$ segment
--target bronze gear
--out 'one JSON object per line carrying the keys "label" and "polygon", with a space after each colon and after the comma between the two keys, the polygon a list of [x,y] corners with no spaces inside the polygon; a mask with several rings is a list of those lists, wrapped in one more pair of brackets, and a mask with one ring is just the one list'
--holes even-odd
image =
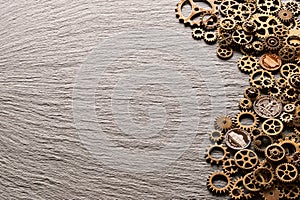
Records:
{"label": "bronze gear", "polygon": [[259,152],[264,152],[267,147],[273,143],[273,141],[272,137],[265,134],[259,134],[261,135],[254,136],[253,141],[253,145],[256,151],[257,150]]}
{"label": "bronze gear", "polygon": [[252,44],[253,50],[257,52],[255,53],[259,53],[263,51],[264,50],[264,46],[263,42],[259,41],[254,41]]}
{"label": "bronze gear", "polygon": [[300,73],[295,74],[297,73],[290,75],[289,78],[289,82],[291,86],[297,90],[300,90]]}
{"label": "bronze gear", "polygon": [[243,56],[239,59],[238,63],[238,67],[242,72],[247,73],[251,73],[256,70],[257,70],[258,66],[259,66],[256,57],[252,56]]}
{"label": "bronze gear", "polygon": [[230,174],[234,174],[238,172],[238,168],[235,163],[234,159],[228,159],[224,161],[222,167],[223,171],[226,173]]}
{"label": "bronze gear", "polygon": [[257,0],[257,8],[261,13],[270,14],[274,14],[278,12],[281,8],[281,0]]}
{"label": "bronze gear", "polygon": [[[213,172],[209,177],[207,181],[207,186],[210,191],[214,193],[219,195],[228,193],[232,186],[231,180],[230,176],[225,173],[221,171],[215,171],[217,172]],[[218,180],[223,180],[227,182],[226,186],[223,187],[219,187],[214,184],[214,180],[215,181]]]}
{"label": "bronze gear", "polygon": [[245,89],[244,92],[244,97],[249,99],[253,101],[254,100],[258,99],[260,97],[261,93],[259,89],[255,87],[249,87]]}
{"label": "bronze gear", "polygon": [[290,101],[296,100],[298,98],[299,92],[300,91],[298,91],[292,87],[288,86],[289,87],[286,87],[283,93],[284,97]]}
{"label": "bronze gear", "polygon": [[251,19],[255,22],[258,28],[257,27],[256,36],[259,38],[263,39],[270,35],[276,34],[275,33],[275,27],[276,27],[280,24],[281,24],[280,20],[275,17],[275,16],[264,14],[254,14]]}
{"label": "bronze gear", "polygon": [[230,129],[232,128],[233,124],[232,120],[231,120],[230,116],[222,116],[224,115],[217,117],[215,121],[215,124],[216,128],[220,130],[225,132]]}
{"label": "bronze gear", "polygon": [[279,165],[278,165],[275,170],[275,173],[277,177],[281,182],[288,183],[294,182],[298,177],[298,171],[296,167],[292,164],[288,163],[283,163]]}
{"label": "bronze gear", "polygon": [[219,19],[218,15],[215,14],[210,12],[207,12],[203,14],[200,19],[201,21],[202,27],[203,25],[206,30],[212,30],[216,29],[219,24]]}
{"label": "bronze gear", "polygon": [[244,193],[242,188],[238,187],[234,187],[230,190],[229,194],[231,198],[231,199],[235,200],[239,200],[243,198]]}
{"label": "bronze gear", "polygon": [[256,23],[255,23],[252,21],[245,21],[242,25],[243,30],[248,33],[255,33],[257,31],[257,27]]}
{"label": "bronze gear", "polygon": [[209,44],[215,43],[217,40],[217,33],[212,31],[207,31],[206,33],[205,31],[204,37],[204,41]]}
{"label": "bronze gear", "polygon": [[274,83],[274,77],[271,72],[269,72],[265,70],[260,69],[255,71],[250,74],[250,82],[252,86],[259,88],[259,89],[263,87],[263,84],[268,82],[271,81],[269,84],[265,84],[265,85],[269,85],[271,87]]}
{"label": "bronze gear", "polygon": [[210,139],[214,142],[218,143],[222,142],[223,138],[223,133],[221,131],[217,130],[213,130],[210,134]]}
{"label": "bronze gear", "polygon": [[294,143],[300,143],[300,135],[299,135],[295,133],[288,133],[285,137],[289,139],[287,140],[292,140],[296,142]]}
{"label": "bronze gear", "polygon": [[267,120],[263,122],[262,127],[262,129],[264,133],[270,136],[278,136],[282,132],[284,127],[283,123],[280,120],[272,118],[271,119],[267,119]]}
{"label": "bronze gear", "polygon": [[279,37],[273,35],[269,35],[271,36],[267,36],[265,39],[265,43],[264,41],[265,47],[266,49],[270,51],[275,51],[279,49],[281,47],[282,43]]}
{"label": "bronze gear", "polygon": [[253,40],[253,35],[245,32],[244,30],[240,28],[240,29],[235,30],[232,34],[232,38],[235,43],[239,45],[245,45],[249,43]]}
{"label": "bronze gear", "polygon": [[242,188],[243,192],[243,199],[247,200],[252,198],[252,193],[250,193],[250,191],[245,188],[243,182],[243,177],[240,177],[236,179],[233,183],[233,188],[238,187]]}
{"label": "bronze gear", "polygon": [[265,155],[266,159],[270,161],[271,162],[278,162],[282,161],[285,157],[286,152],[285,151],[285,150],[281,145],[274,143],[270,145],[265,149]]}
{"label": "bronze gear", "polygon": [[283,191],[285,198],[289,199],[290,200],[297,200],[300,195],[300,187],[294,184],[284,184],[283,187]]}
{"label": "bronze gear", "polygon": [[[247,131],[249,131],[254,128],[256,128],[259,123],[259,119],[254,112],[250,111],[240,111],[242,112],[238,113],[234,119],[234,121],[237,127],[238,127]],[[247,125],[242,123],[242,119],[246,119],[244,118],[250,119],[252,120],[252,124]]]}
{"label": "bronze gear", "polygon": [[287,63],[283,65],[280,70],[281,76],[287,79],[288,79],[289,76],[295,73],[300,73],[300,66],[299,68],[296,64],[292,63]]}
{"label": "bronze gear", "polygon": [[293,14],[297,16],[299,12],[300,7],[298,3],[295,1],[291,1],[283,3],[283,7],[288,10],[292,12]]}
{"label": "bronze gear", "polygon": [[[230,155],[230,153],[228,152],[226,147],[222,145],[214,144],[215,145],[211,145],[207,152],[206,156],[205,154],[206,161],[212,163],[210,164],[214,164],[219,165],[223,163],[223,161],[227,159]],[[213,152],[216,152],[214,151],[222,152],[222,157],[215,157],[213,156]]]}
{"label": "bronze gear", "polygon": [[285,123],[287,124],[292,122],[294,118],[293,114],[284,112],[280,115],[280,120]]}
{"label": "bronze gear", "polygon": [[296,48],[290,45],[286,45],[284,46],[279,50],[278,54],[281,58],[284,61],[288,62],[294,60],[296,58],[296,54],[297,50]]}
{"label": "bronze gear", "polygon": [[230,47],[218,46],[217,51],[217,56],[220,58],[225,60],[231,58],[233,54],[233,49]]}
{"label": "bronze gear", "polygon": [[250,110],[252,108],[252,104],[251,100],[246,98],[242,98],[239,102],[239,105],[240,109],[245,110]]}
{"label": "bronze gear", "polygon": [[252,169],[257,166],[258,162],[259,162],[257,154],[253,151],[248,149],[243,149],[241,150],[240,150],[234,155],[234,159],[237,166],[243,170],[248,170]]}
{"label": "bronze gear", "polygon": [[192,36],[194,39],[198,39],[199,40],[203,38],[204,37],[204,33],[205,33],[203,29],[201,28],[194,28],[192,32]]}
{"label": "bronze gear", "polygon": [[292,20],[293,18],[294,17],[292,12],[286,9],[283,9],[279,11],[278,14],[278,18],[283,22],[288,22]]}
{"label": "bronze gear", "polygon": [[276,86],[274,86],[268,91],[268,95],[269,95],[276,98],[280,97],[281,93],[282,95],[281,91],[280,87],[279,87],[275,85]]}
{"label": "bronze gear", "polygon": [[225,0],[220,4],[219,9],[220,13],[224,16],[228,16],[228,10],[230,10],[232,5],[236,5],[239,3],[233,0]]}
{"label": "bronze gear", "polygon": [[[220,47],[229,47],[227,48],[232,49],[233,48],[229,46],[231,45],[233,41],[232,39],[232,35],[229,33],[225,32],[223,33],[219,33],[217,40],[218,43]],[[229,50],[231,51],[233,50]]]}
{"label": "bronze gear", "polygon": [[261,190],[261,189],[255,181],[253,177],[253,173],[249,173],[245,175],[243,179],[243,184],[246,189],[252,192],[256,192]]}
{"label": "bronze gear", "polygon": [[265,200],[275,200],[279,199],[280,195],[280,191],[277,187],[273,186],[270,188],[264,189],[264,190],[260,192],[260,193],[264,199]]}
{"label": "bronze gear", "polygon": [[226,18],[222,18],[220,21],[220,27],[222,30],[229,31],[229,32],[234,30],[236,26],[236,22],[233,18],[227,17]]}
{"label": "bronze gear", "polygon": [[271,185],[274,179],[274,175],[271,169],[270,169],[266,167],[259,167],[254,170],[253,175],[254,180],[260,187],[264,187],[269,186]]}
{"label": "bronze gear", "polygon": [[279,140],[279,145],[283,147],[285,150],[287,159],[289,160],[287,161],[292,161],[292,155],[296,152],[300,152],[300,143],[296,143],[294,140],[290,140],[287,138],[283,139],[279,139],[278,142]]}

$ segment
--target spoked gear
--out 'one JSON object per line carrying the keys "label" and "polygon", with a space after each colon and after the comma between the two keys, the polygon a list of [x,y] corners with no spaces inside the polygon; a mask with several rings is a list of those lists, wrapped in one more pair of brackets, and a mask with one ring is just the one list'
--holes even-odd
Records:
{"label": "spoked gear", "polygon": [[277,98],[281,95],[281,91],[280,87],[279,87],[275,85],[276,86],[274,86],[268,91],[268,95],[272,96],[273,97]]}
{"label": "spoked gear", "polygon": [[233,41],[232,39],[232,35],[230,33],[226,32],[222,32],[218,34],[218,38],[217,40],[220,47],[227,47],[231,49],[233,48],[229,46],[231,45]]}
{"label": "spoked gear", "polygon": [[[205,13],[210,13],[208,12],[214,13],[216,10],[216,5],[214,4],[214,0],[205,0],[206,4],[207,2],[209,6],[210,4],[211,9],[205,9],[199,6],[192,0],[182,0],[177,4],[177,8],[175,9],[176,13],[176,17],[178,18],[180,22],[191,26],[199,26],[201,25],[201,21],[197,20],[199,21],[196,20],[197,17],[202,15]],[[184,16],[182,10],[185,5],[187,5],[188,3],[191,7],[191,12],[187,15],[189,16]]]}
{"label": "spoked gear", "polygon": [[282,122],[278,119],[270,118],[272,119],[266,119],[268,120],[264,121],[262,125],[262,129],[264,133],[270,136],[277,136],[282,133],[284,126]]}
{"label": "spoked gear", "polygon": [[250,110],[252,108],[252,104],[251,100],[246,98],[242,98],[239,103],[239,106],[241,110]]}
{"label": "spoked gear", "polygon": [[258,162],[259,162],[257,154],[253,151],[248,149],[244,149],[237,152],[236,153],[234,157],[236,165],[241,169],[244,170],[248,170],[252,169],[257,166]]}
{"label": "spoked gear", "polygon": [[235,30],[232,34],[232,38],[235,43],[239,45],[245,45],[249,43],[253,40],[253,35],[245,32],[243,29],[239,29]]}
{"label": "spoked gear", "polygon": [[224,16],[228,16],[228,12],[231,8],[231,6],[236,5],[240,4],[239,3],[233,0],[225,0],[220,4],[219,9],[220,13]]}
{"label": "spoked gear", "polygon": [[280,115],[280,120],[285,123],[287,124],[293,121],[294,117],[293,114],[284,112]]}
{"label": "spoked gear", "polygon": [[296,1],[291,1],[283,3],[283,7],[288,10],[292,12],[293,14],[297,16],[299,13],[300,6],[299,5]]}
{"label": "spoked gear", "polygon": [[240,187],[238,188],[242,188],[243,193],[242,198],[243,199],[247,200],[252,198],[253,194],[252,196],[252,192],[251,194],[250,191],[245,188],[243,182],[243,177],[240,177],[236,179],[233,183],[233,188]]}
{"label": "spoked gear", "polygon": [[298,172],[297,168],[293,164],[287,163],[282,163],[276,167],[275,173],[278,179],[282,182],[286,183],[290,183],[296,181],[298,177]]}
{"label": "spoked gear", "polygon": [[222,18],[220,21],[220,28],[225,31],[231,32],[232,31],[236,28],[236,22],[233,18],[229,17],[225,17],[227,18]]}
{"label": "spoked gear", "polygon": [[[223,163],[223,161],[229,158],[230,154],[227,150],[227,147],[220,145],[216,144],[211,146],[210,147],[208,150],[206,156],[205,154],[206,161],[212,163],[210,164],[214,164],[219,165]],[[222,154],[222,156],[218,156],[214,155],[213,156],[214,152],[221,152]]]}
{"label": "spoked gear", "polygon": [[255,169],[253,175],[254,180],[260,187],[264,187],[269,186],[271,185],[274,179],[274,175],[272,171],[272,170],[266,167],[259,167]]}
{"label": "spoked gear", "polygon": [[[229,175],[225,173],[220,171],[215,171],[217,172],[213,172],[209,177],[207,181],[207,186],[210,191],[214,193],[219,195],[228,193],[229,191],[232,187],[231,179]],[[214,184],[215,180],[216,181],[218,180],[222,180],[226,182],[226,185],[224,187],[220,187]]]}
{"label": "spoked gear", "polygon": [[270,89],[273,86],[274,82],[274,77],[271,72],[265,71],[267,70],[263,70],[259,69],[261,70],[257,70],[250,74],[250,81],[251,85],[260,89],[261,88],[264,86],[268,86]]}
{"label": "spoked gear", "polygon": [[231,47],[227,47],[219,46],[217,48],[217,56],[220,58],[225,60],[231,58],[233,54],[233,49]]}
{"label": "spoked gear", "polygon": [[287,62],[292,61],[296,58],[297,50],[295,47],[288,45],[286,45],[282,47],[279,51],[279,56],[280,56],[282,60]]}
{"label": "spoked gear", "polygon": [[257,0],[257,8],[261,13],[270,14],[274,14],[278,12],[281,8],[281,1],[279,0]]}
{"label": "spoked gear", "polygon": [[[242,112],[238,113],[234,119],[234,121],[237,127],[243,129],[247,131],[249,131],[254,128],[258,126],[259,122],[259,119],[254,112],[250,111],[240,111]],[[245,124],[241,121],[244,119],[250,119],[252,123],[248,124]]]}
{"label": "spoked gear", "polygon": [[238,67],[242,72],[247,73],[251,73],[256,70],[257,70],[258,66],[259,66],[256,57],[252,56],[243,56],[239,59],[238,63]]}
{"label": "spoked gear", "polygon": [[275,143],[270,145],[265,149],[265,155],[266,159],[270,161],[271,162],[278,162],[282,161],[285,157],[285,149],[280,145]]}
{"label": "spoked gear", "polygon": [[225,132],[232,128],[233,127],[233,123],[231,117],[229,116],[220,116],[216,118],[215,123],[215,127],[220,130],[224,132]]}
{"label": "spoked gear", "polygon": [[276,33],[275,31],[275,27],[276,27],[280,24],[281,24],[280,20],[274,16],[265,14],[254,14],[252,17],[252,19],[256,24],[258,28],[257,27],[256,36],[259,38],[263,39],[270,35],[272,35]]}
{"label": "spoked gear", "polygon": [[294,184],[284,184],[283,187],[283,192],[285,197],[290,200],[297,200],[300,195],[300,187]]}
{"label": "spoked gear", "polygon": [[260,53],[264,50],[264,43],[260,41],[254,41],[252,44],[253,50],[257,53],[259,54]]}
{"label": "spoked gear", "polygon": [[238,172],[238,168],[235,163],[235,160],[233,159],[228,159],[224,161],[222,167],[222,168],[224,172],[230,174],[234,174]]}
{"label": "spoked gear", "polygon": [[246,189],[252,192],[256,192],[261,190],[261,189],[255,181],[253,177],[253,173],[249,173],[245,175],[243,179],[243,184]]}

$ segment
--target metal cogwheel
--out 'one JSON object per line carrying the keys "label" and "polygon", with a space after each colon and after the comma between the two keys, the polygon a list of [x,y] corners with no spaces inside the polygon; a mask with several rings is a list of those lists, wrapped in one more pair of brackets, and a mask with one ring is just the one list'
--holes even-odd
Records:
{"label": "metal cogwheel", "polygon": [[279,187],[277,187],[273,185],[273,186],[270,187],[272,188],[267,188],[260,192],[261,196],[266,200],[272,199],[276,200],[274,199],[279,199],[280,197],[280,190],[277,188]]}
{"label": "metal cogwheel", "polygon": [[[219,195],[228,193],[231,188],[232,188],[231,177],[227,174],[221,171],[215,171],[217,172],[213,172],[209,177],[207,181],[207,186],[210,191],[214,193]],[[217,180],[221,180],[226,181],[226,185],[223,187],[218,186],[214,184]]]}
{"label": "metal cogwheel", "polygon": [[255,181],[253,177],[253,172],[249,172],[251,173],[246,174],[243,179],[243,184],[246,189],[252,192],[257,192],[261,190],[261,189]]}
{"label": "metal cogwheel", "polygon": [[286,153],[284,148],[281,145],[274,143],[270,145],[265,149],[265,156],[267,160],[274,163],[282,161],[285,157]]}
{"label": "metal cogwheel", "polygon": [[239,150],[234,156],[234,159],[236,164],[240,169],[245,170],[249,170],[254,168],[258,165],[259,161],[257,154],[253,151],[248,149],[241,149],[243,150]]}
{"label": "metal cogwheel", "polygon": [[294,165],[290,163],[283,163],[279,165],[278,165],[275,170],[275,173],[278,179],[282,182],[286,183],[290,183],[296,181],[298,177],[298,171],[295,165]]}
{"label": "metal cogwheel", "polygon": [[287,79],[283,78],[284,77],[280,77],[278,78],[277,78],[275,82],[276,83],[276,87],[277,85],[280,89],[284,89],[287,85],[288,84]]}
{"label": "metal cogwheel", "polygon": [[253,49],[256,53],[260,53],[260,52],[264,51],[264,46],[263,42],[259,41],[254,41],[252,44]]}
{"label": "metal cogwheel", "polygon": [[293,13],[289,10],[285,9],[283,9],[279,11],[277,15],[279,19],[283,22],[288,22],[292,20],[294,16],[293,17]]}
{"label": "metal cogwheel", "polygon": [[265,70],[260,69],[255,71],[250,74],[250,81],[251,85],[260,89],[264,86],[265,87],[271,88],[273,86],[274,82],[274,77],[271,72],[269,72]]}
{"label": "metal cogwheel", "polygon": [[205,13],[201,16],[200,20],[202,25],[202,27],[203,25],[206,30],[213,30],[217,28],[219,24],[219,18],[217,14],[209,12],[206,13]]}
{"label": "metal cogwheel", "polygon": [[258,134],[260,135],[256,135],[253,139],[253,145],[256,151],[263,153],[267,147],[268,146],[272,144],[273,143],[273,139],[272,137],[265,134]]}
{"label": "metal cogwheel", "polygon": [[232,33],[232,38],[235,43],[239,45],[245,45],[250,43],[253,39],[253,35],[246,32],[241,28],[236,30]]}
{"label": "metal cogwheel", "polygon": [[242,188],[243,193],[242,198],[243,199],[247,200],[252,198],[252,196],[253,196],[251,192],[244,187],[243,181],[243,177],[240,177],[236,179],[233,183],[233,184],[232,188],[236,188],[237,187]]}
{"label": "metal cogwheel", "polygon": [[[242,112],[238,113],[234,119],[236,126],[247,131],[251,131],[250,130],[257,127],[259,123],[259,119],[254,112],[250,111],[240,111]],[[249,124],[245,124],[241,121],[244,119],[250,119],[251,121],[251,123]]]}
{"label": "metal cogwheel", "polygon": [[283,5],[284,8],[292,12],[293,14],[297,16],[299,14],[299,10],[300,8],[299,3],[298,3],[295,1],[290,1],[288,2],[284,2]]}
{"label": "metal cogwheel", "polygon": [[287,27],[283,24],[278,24],[278,25],[274,27],[275,35],[281,38],[286,37],[286,35],[287,35],[289,31]]}
{"label": "metal cogwheel", "polygon": [[[214,164],[219,165],[223,163],[223,161],[229,158],[230,154],[225,146],[220,144],[221,145],[216,144],[215,145],[211,145],[207,152],[206,156],[205,154],[206,161],[212,163],[210,164]],[[222,156],[221,157],[219,156],[213,155],[213,151],[214,152],[218,151],[216,152],[222,152]]]}
{"label": "metal cogwheel", "polygon": [[259,38],[263,39],[270,35],[274,35],[276,33],[275,28],[279,25],[281,24],[280,20],[274,16],[265,14],[254,14],[251,18],[251,20],[255,22],[257,26],[256,36]]}
{"label": "metal cogwheel", "polygon": [[273,86],[268,92],[268,96],[269,95],[276,98],[280,97],[280,96],[282,93],[280,87],[279,87],[277,85]]}
{"label": "metal cogwheel", "polygon": [[206,33],[205,31],[204,37],[204,41],[209,44],[212,44],[216,42],[217,41],[217,37],[218,37],[217,33],[213,31],[207,31]]}
{"label": "metal cogwheel", "polygon": [[295,88],[289,86],[287,87],[286,87],[283,93],[284,97],[290,101],[296,100],[299,94],[299,90],[298,92]]}
{"label": "metal cogwheel", "polygon": [[257,57],[251,56],[243,56],[239,59],[238,63],[238,67],[242,72],[247,73],[248,73],[248,74],[253,72],[253,71],[257,70],[258,66],[259,68],[258,62],[256,58]]}
{"label": "metal cogwheel", "polygon": [[[201,24],[202,23],[198,20],[196,20],[196,16],[200,16],[205,13],[209,12],[214,13],[216,10],[216,5],[214,4],[214,0],[205,0],[205,2],[209,5],[211,9],[205,9],[199,6],[192,0],[182,0],[177,4],[177,8],[175,9],[176,13],[176,17],[178,18],[180,22],[191,26],[200,26]],[[188,3],[191,7],[191,12],[186,16],[184,16],[182,10],[185,5],[187,5]]]}
{"label": "metal cogwheel", "polygon": [[230,6],[227,12],[228,16],[233,18],[236,22],[237,24],[241,24],[248,19],[251,14],[252,14],[251,9],[251,8],[244,4],[235,4]]}
{"label": "metal cogwheel", "polygon": [[217,56],[220,58],[225,60],[231,58],[233,54],[233,49],[230,47],[218,46],[216,52],[217,50]]}
{"label": "metal cogwheel", "polygon": [[223,133],[221,131],[217,130],[213,130],[210,134],[210,139],[214,142],[218,143],[222,142],[223,138]]}
{"label": "metal cogwheel", "polygon": [[300,144],[295,142],[294,140],[290,140],[287,138],[283,139],[279,139],[278,142],[279,140],[279,145],[283,147],[285,149],[286,153],[286,157],[288,158],[286,158],[290,163],[292,160],[292,156],[294,152],[300,152]]}
{"label": "metal cogwheel", "polygon": [[239,106],[241,110],[250,110],[252,108],[252,104],[251,100],[246,98],[242,98],[239,102]]}
{"label": "metal cogwheel", "polygon": [[300,187],[294,184],[284,184],[282,190],[284,194],[284,197],[290,200],[297,200],[299,198],[300,194]]}
{"label": "metal cogwheel", "polygon": [[228,16],[228,12],[231,8],[230,7],[234,5],[238,5],[239,3],[233,0],[226,0],[222,1],[222,2],[219,7],[219,12],[224,16]]}
{"label": "metal cogwheel", "polygon": [[268,120],[264,121],[262,125],[262,129],[264,133],[270,136],[277,136],[282,133],[284,126],[282,122],[278,119],[270,118],[272,119],[266,119]]}
{"label": "metal cogwheel", "polygon": [[220,28],[225,31],[231,32],[231,31],[235,30],[236,26],[236,22],[233,18],[229,17],[225,17],[227,18],[222,18],[220,21]]}
{"label": "metal cogwheel", "polygon": [[261,91],[256,87],[249,87],[245,89],[244,92],[244,97],[253,101],[257,99],[261,96]]}
{"label": "metal cogwheel", "polygon": [[261,187],[263,187],[270,186],[274,180],[274,175],[272,170],[266,167],[259,167],[254,170],[253,175],[254,181]]}
{"label": "metal cogwheel", "polygon": [[222,167],[223,171],[228,174],[232,174],[231,175],[236,173],[238,172],[238,168],[235,163],[234,159],[228,159],[224,161]]}
{"label": "metal cogwheel", "polygon": [[285,123],[287,124],[293,121],[294,117],[293,114],[284,112],[280,115],[280,120]]}
{"label": "metal cogwheel", "polygon": [[300,90],[300,73],[296,73],[298,74],[292,74],[289,78],[289,80],[290,86],[297,90]]}
{"label": "metal cogwheel", "polygon": [[274,14],[278,12],[281,8],[281,0],[257,0],[257,8],[261,13],[270,14]]}
{"label": "metal cogwheel", "polygon": [[217,38],[219,46],[220,47],[227,47],[231,49],[233,48],[229,46],[231,45],[233,40],[232,39],[232,35],[230,33],[226,32],[223,32],[218,34],[218,40]]}
{"label": "metal cogwheel", "polygon": [[231,199],[236,200],[244,199],[243,198],[244,193],[242,188],[240,187],[233,187],[229,192],[229,197],[230,195]]}
{"label": "metal cogwheel", "polygon": [[222,116],[224,115],[217,117],[215,121],[215,127],[220,130],[225,132],[233,127],[233,123],[231,117],[229,116]]}
{"label": "metal cogwheel", "polygon": [[275,51],[279,49],[281,47],[282,43],[281,39],[278,37],[274,35],[269,35],[271,36],[267,36],[264,41],[264,45],[267,50],[271,51]]}
{"label": "metal cogwheel", "polygon": [[194,39],[198,39],[199,40],[203,38],[204,36],[205,31],[201,28],[194,28],[192,31],[192,36]]}
{"label": "metal cogwheel", "polygon": [[282,60],[287,62],[291,61],[295,59],[297,54],[297,49],[294,47],[290,45],[286,45],[284,46],[279,50],[278,54],[281,58]]}

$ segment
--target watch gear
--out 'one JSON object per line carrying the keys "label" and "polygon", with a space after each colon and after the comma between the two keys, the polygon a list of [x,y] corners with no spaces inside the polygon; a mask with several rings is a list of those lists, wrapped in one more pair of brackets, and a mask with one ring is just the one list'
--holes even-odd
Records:
{"label": "watch gear", "polygon": [[285,151],[285,150],[281,145],[274,143],[270,145],[265,149],[265,155],[266,159],[270,161],[271,162],[278,162],[282,161],[285,157],[286,152]]}
{"label": "watch gear", "polygon": [[283,130],[284,126],[282,122],[278,119],[270,118],[272,119],[267,119],[267,120],[263,122],[262,127],[263,132],[268,135],[271,136],[278,136]]}
{"label": "watch gear", "polygon": [[279,51],[278,54],[281,58],[284,61],[289,62],[295,59],[296,57],[297,49],[295,47],[288,45],[283,46]]}
{"label": "watch gear", "polygon": [[224,161],[222,167],[223,171],[228,174],[234,174],[238,172],[238,168],[235,163],[235,160],[233,159],[228,159]]}
{"label": "watch gear", "polygon": [[278,12],[281,8],[281,0],[257,0],[257,8],[261,13],[270,14],[274,14]]}
{"label": "watch gear", "polygon": [[251,85],[260,89],[264,86],[265,87],[271,88],[273,86],[274,82],[274,77],[271,72],[269,72],[265,70],[259,69],[260,70],[256,70],[250,74],[250,81]]}
{"label": "watch gear", "polygon": [[212,31],[209,31],[205,32],[204,37],[204,41],[207,43],[211,43],[209,44],[214,43],[217,41],[217,33]]}
{"label": "watch gear", "polygon": [[254,135],[253,141],[253,145],[256,151],[257,150],[259,152],[263,153],[267,147],[273,143],[273,140],[271,136],[264,134],[260,134],[255,136]]}
{"label": "watch gear", "polygon": [[234,187],[230,190],[229,194],[231,198],[231,199],[235,200],[239,200],[243,198],[244,192],[243,194],[243,189],[239,187]]}
{"label": "watch gear", "polygon": [[266,167],[259,167],[254,170],[253,175],[254,180],[260,187],[264,187],[269,186],[271,185],[274,179],[274,176],[272,170]]}
{"label": "watch gear", "polygon": [[293,17],[293,13],[289,10],[285,9],[283,9],[279,11],[278,14],[278,18],[283,22],[288,22],[292,20],[294,16]]}
{"label": "watch gear", "polygon": [[221,131],[217,130],[213,130],[210,134],[210,139],[214,142],[218,143],[222,142],[223,138],[223,133]]}
{"label": "watch gear", "polygon": [[268,36],[265,38],[264,45],[267,50],[271,51],[275,51],[279,49],[281,47],[282,43],[279,37],[278,37],[274,35],[269,35],[271,36]]}
{"label": "watch gear", "polygon": [[259,38],[262,39],[266,38],[267,36],[275,34],[275,28],[280,24],[281,24],[280,20],[274,16],[266,14],[254,14],[251,19],[255,22],[257,26],[257,30],[255,35]]}
{"label": "watch gear", "polygon": [[231,47],[227,47],[219,46],[217,49],[217,56],[222,59],[228,59],[232,57],[233,53],[233,49]]}
{"label": "watch gear", "polygon": [[240,169],[244,170],[248,170],[252,169],[257,166],[258,162],[259,162],[257,154],[253,151],[248,149],[243,149],[236,152],[236,154],[234,156],[235,163]]}
{"label": "watch gear", "polygon": [[[254,112],[250,111],[240,111],[242,112],[238,113],[234,119],[236,126],[247,131],[249,131],[254,128],[256,128],[259,123],[259,119]],[[251,119],[247,121],[252,121],[248,124],[246,124],[241,121],[244,119]]]}
{"label": "watch gear", "polygon": [[243,29],[239,29],[235,30],[232,34],[232,36],[233,42],[234,42],[239,45],[245,45],[249,43],[253,40],[253,35],[245,32]]}
{"label": "watch gear", "polygon": [[276,167],[275,173],[278,179],[282,182],[286,183],[290,183],[296,181],[298,177],[298,172],[297,168],[293,164],[287,163],[282,163]]}
{"label": "watch gear", "polygon": [[239,103],[239,105],[240,109],[245,110],[250,110],[252,108],[252,104],[251,100],[246,98],[242,98]]}

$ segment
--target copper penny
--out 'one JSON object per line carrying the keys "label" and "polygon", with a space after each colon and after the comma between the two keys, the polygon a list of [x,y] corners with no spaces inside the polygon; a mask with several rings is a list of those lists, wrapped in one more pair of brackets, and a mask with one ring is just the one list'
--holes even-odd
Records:
{"label": "copper penny", "polygon": [[260,63],[261,67],[265,69],[266,70],[271,71],[275,71],[281,67],[282,63],[281,59],[278,55],[274,54],[266,54],[262,55],[260,59]]}

